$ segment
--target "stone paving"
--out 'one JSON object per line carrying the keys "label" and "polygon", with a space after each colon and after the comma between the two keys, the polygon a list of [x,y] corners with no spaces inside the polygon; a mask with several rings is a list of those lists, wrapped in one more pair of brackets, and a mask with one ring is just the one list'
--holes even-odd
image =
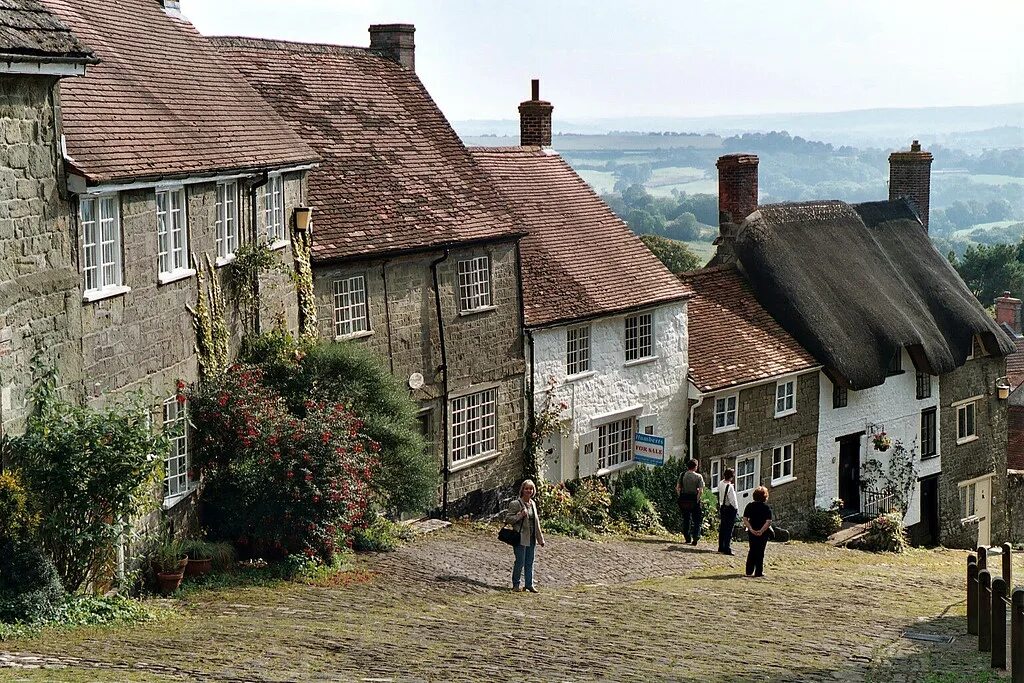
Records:
{"label": "stone paving", "polygon": [[962,636],[964,625],[960,575],[965,554],[952,551],[914,551],[904,556],[878,555],[800,543],[770,546],[766,579],[742,578],[742,554],[729,558],[667,538],[577,540],[551,535],[547,548],[538,549],[537,582],[542,594],[513,594],[507,590],[511,552],[494,539],[495,529],[460,525],[422,537],[394,553],[360,556],[358,579],[327,587],[294,584],[193,593],[179,603],[180,616],[127,628],[82,629],[0,644],[0,680],[12,680],[439,681],[887,681],[950,683],[994,680],[965,636],[946,646],[901,640],[904,629]]}

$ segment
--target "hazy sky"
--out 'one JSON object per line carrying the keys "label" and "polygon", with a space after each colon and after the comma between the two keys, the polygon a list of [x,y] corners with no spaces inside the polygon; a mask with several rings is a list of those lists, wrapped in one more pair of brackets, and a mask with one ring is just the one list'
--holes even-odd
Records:
{"label": "hazy sky", "polygon": [[449,119],[517,118],[517,103],[529,95],[529,78],[540,77],[543,97],[554,102],[556,117],[564,119],[638,115],[694,116],[778,112],[831,111],[865,108],[988,104],[1024,101],[1024,0],[633,0],[243,0],[181,0],[182,10],[204,33],[255,36],[367,46],[369,23],[415,23],[417,71]]}

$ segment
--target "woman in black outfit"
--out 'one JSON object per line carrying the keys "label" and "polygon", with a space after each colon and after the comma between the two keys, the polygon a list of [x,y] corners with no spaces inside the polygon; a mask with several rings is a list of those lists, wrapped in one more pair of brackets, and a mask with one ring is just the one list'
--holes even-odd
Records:
{"label": "woman in black outfit", "polygon": [[743,521],[748,532],[749,544],[749,550],[746,565],[746,577],[763,577],[764,554],[770,533],[772,517],[771,507],[766,504],[770,493],[765,486],[758,486],[753,493],[754,502],[747,505],[743,513]]}

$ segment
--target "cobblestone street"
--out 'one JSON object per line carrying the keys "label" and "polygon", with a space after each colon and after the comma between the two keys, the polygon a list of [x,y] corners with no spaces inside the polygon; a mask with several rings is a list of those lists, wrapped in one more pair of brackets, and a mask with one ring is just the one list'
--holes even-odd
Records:
{"label": "cobblestone street", "polygon": [[[465,680],[936,681],[994,681],[966,637],[961,582],[964,552],[915,550],[903,556],[879,555],[801,544],[770,546],[766,580],[742,578],[743,549],[732,559],[667,538],[581,541],[552,535],[547,548],[538,550],[538,595],[510,593],[507,589],[511,553],[493,538],[493,530],[460,525],[422,537],[393,554],[360,556],[355,580],[331,588],[297,584],[193,593],[179,605],[180,616],[128,628],[45,633],[39,638],[0,644],[1,680],[358,680],[433,681]],[[952,645],[936,645],[900,639],[904,629],[958,636]]]}

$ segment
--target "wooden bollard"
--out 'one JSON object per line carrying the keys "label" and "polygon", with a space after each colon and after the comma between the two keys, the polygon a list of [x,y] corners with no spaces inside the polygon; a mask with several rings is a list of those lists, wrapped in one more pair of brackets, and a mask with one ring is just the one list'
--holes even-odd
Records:
{"label": "wooden bollard", "polygon": [[1024,589],[1019,588],[1013,591],[1011,603],[1011,655],[1012,683],[1024,683]]}
{"label": "wooden bollard", "polygon": [[1013,547],[1011,543],[1007,542],[1002,545],[1002,576],[1007,586],[1010,587],[1013,585],[1012,578],[1012,555]]}
{"label": "wooden bollard", "polygon": [[988,548],[984,546],[979,546],[977,549],[977,557],[979,572],[988,568]]}
{"label": "wooden bollard", "polygon": [[967,610],[968,634],[974,635],[978,635],[978,577],[979,571],[976,556],[970,555],[968,558],[967,573]]}
{"label": "wooden bollard", "polygon": [[986,569],[979,572],[979,593],[978,616],[978,651],[983,652],[990,652],[992,636],[992,610],[991,573]]}
{"label": "wooden bollard", "polygon": [[1006,612],[1007,584],[1001,576],[992,580],[991,593],[992,597],[991,610],[991,667],[993,668],[1005,670],[1007,665],[1006,656]]}

